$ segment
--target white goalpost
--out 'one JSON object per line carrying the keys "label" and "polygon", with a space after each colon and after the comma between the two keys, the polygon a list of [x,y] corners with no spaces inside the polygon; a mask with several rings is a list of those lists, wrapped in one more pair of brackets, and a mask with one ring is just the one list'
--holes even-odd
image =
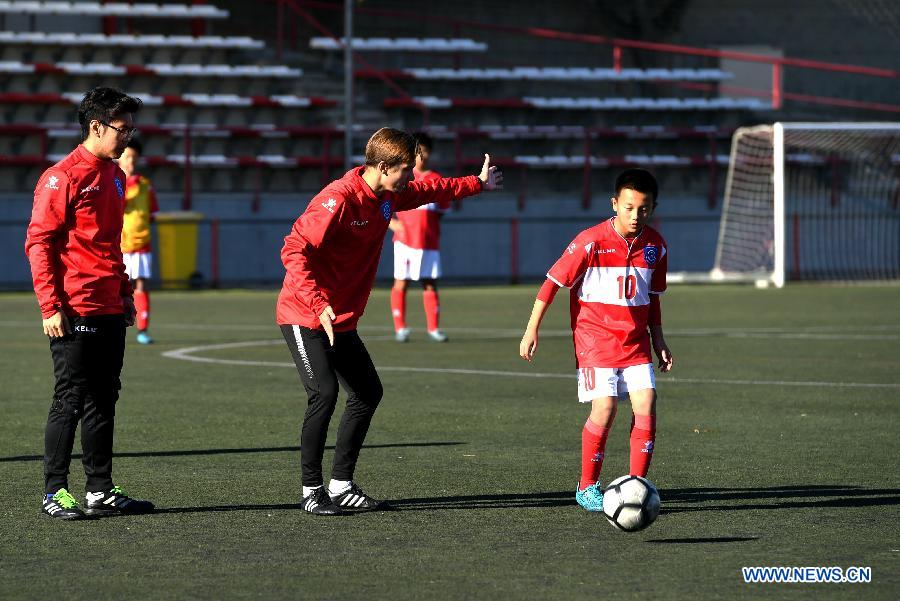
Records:
{"label": "white goalpost", "polygon": [[900,123],[777,123],[737,129],[733,137],[714,266],[708,281],[746,281],[781,287],[789,280],[900,280]]}

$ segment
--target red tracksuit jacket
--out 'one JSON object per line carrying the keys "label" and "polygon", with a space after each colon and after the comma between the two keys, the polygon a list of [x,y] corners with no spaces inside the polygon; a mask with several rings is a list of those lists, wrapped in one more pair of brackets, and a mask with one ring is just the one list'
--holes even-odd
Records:
{"label": "red tracksuit jacket", "polygon": [[335,312],[334,330],[339,331],[354,330],[363,313],[373,285],[388,223],[393,212],[407,210],[431,202],[447,203],[481,192],[481,181],[475,176],[410,182],[403,192],[395,194],[389,192],[377,197],[362,177],[364,167],[356,167],[329,185],[313,198],[286,238],[281,254],[286,271],[283,287],[277,301],[276,318],[279,325],[298,325],[315,329],[322,328],[318,317],[329,304]]}
{"label": "red tracksuit jacket", "polygon": [[25,251],[30,263],[34,288],[42,315],[46,319],[60,310],[68,316],[85,316],[124,313],[122,296],[132,296],[132,289],[125,272],[120,248],[122,224],[125,175],[114,161],[100,159],[80,145],[65,158],[42,174],[35,189],[32,216],[27,231]]}

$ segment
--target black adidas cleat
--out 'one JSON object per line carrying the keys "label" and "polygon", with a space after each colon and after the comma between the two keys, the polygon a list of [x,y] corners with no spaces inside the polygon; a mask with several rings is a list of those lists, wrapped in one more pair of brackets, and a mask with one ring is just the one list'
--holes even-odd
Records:
{"label": "black adidas cleat", "polygon": [[114,515],[127,514],[132,515],[149,513],[154,510],[154,504],[149,501],[133,499],[127,496],[120,487],[114,486],[110,491],[90,492],[86,493],[85,513],[91,516]]}
{"label": "black adidas cleat", "polygon": [[381,506],[381,502],[369,496],[359,487],[354,483],[351,482],[349,489],[339,494],[331,496],[331,500],[339,507],[343,510],[353,512],[369,511],[377,509]]}
{"label": "black adidas cleat", "polygon": [[51,495],[45,495],[42,505],[41,513],[53,518],[63,520],[73,520],[84,519],[88,516],[79,508],[76,499],[64,488]]}
{"label": "black adidas cleat", "polygon": [[302,509],[307,512],[316,515],[341,515],[342,511],[332,500],[327,493],[324,486],[319,486],[312,491],[308,496],[303,498],[302,503]]}

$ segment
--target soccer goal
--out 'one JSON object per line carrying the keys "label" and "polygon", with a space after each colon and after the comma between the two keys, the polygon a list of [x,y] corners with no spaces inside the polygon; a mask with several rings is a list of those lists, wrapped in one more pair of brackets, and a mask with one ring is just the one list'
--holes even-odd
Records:
{"label": "soccer goal", "polygon": [[733,137],[712,281],[752,281],[782,287],[787,280],[883,280],[900,278],[900,123],[779,123],[737,129]]}

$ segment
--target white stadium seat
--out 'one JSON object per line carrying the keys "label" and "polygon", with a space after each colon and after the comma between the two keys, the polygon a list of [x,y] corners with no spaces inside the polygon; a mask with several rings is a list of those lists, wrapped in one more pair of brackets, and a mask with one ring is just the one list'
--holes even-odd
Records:
{"label": "white stadium seat", "polygon": [[[352,38],[352,49],[360,51],[414,51],[437,52],[483,52],[487,50],[487,44],[468,39],[420,38]],[[335,51],[342,49],[345,43],[345,38],[336,39],[328,37],[314,37],[310,39],[310,49]]]}
{"label": "white stadium seat", "polygon": [[0,4],[0,13],[32,14],[41,15],[79,15],[104,17],[109,16],[134,17],[177,18],[194,19],[192,18],[224,19],[229,17],[230,11],[219,9],[211,5],[158,4],[150,3],[129,3],[117,2],[102,4],[98,2],[68,2],[48,1],[44,2],[28,1],[11,2],[3,0]]}
{"label": "white stadium seat", "polygon": [[195,37],[191,36],[142,35],[120,34],[109,35],[99,34],[22,32],[0,31],[0,43],[7,44],[55,45],[64,46],[114,46],[137,47],[172,47],[195,48],[229,48],[260,49],[264,47],[264,42],[241,36],[232,37],[210,36]]}

